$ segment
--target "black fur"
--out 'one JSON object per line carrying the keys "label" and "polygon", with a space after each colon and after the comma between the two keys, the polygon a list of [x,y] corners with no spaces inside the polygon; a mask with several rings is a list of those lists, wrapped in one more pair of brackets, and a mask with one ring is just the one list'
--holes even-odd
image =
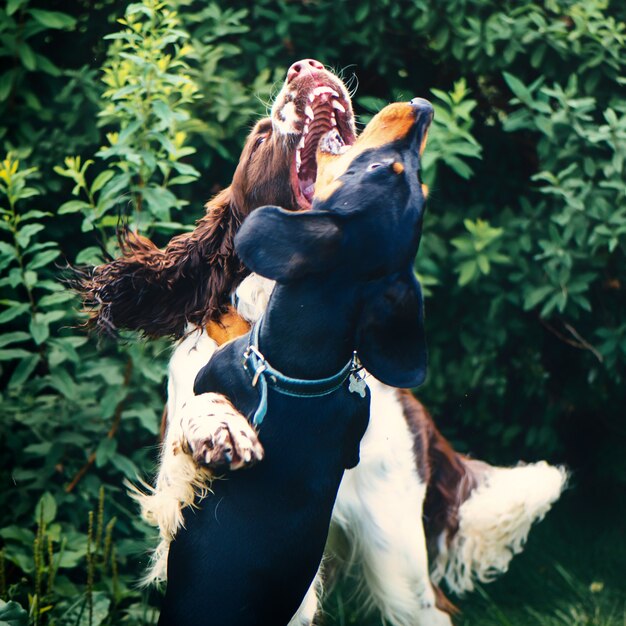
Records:
{"label": "black fur", "polygon": [[[419,245],[424,199],[417,177],[419,165],[418,148],[433,111],[422,102],[408,110],[415,119],[405,138],[361,152],[342,176],[340,187],[324,202],[316,201],[310,213],[291,213],[275,207],[262,207],[250,215],[236,237],[237,252],[250,269],[278,281],[260,329],[259,347],[271,364],[291,377],[311,379],[327,377],[340,370],[356,348],[371,374],[394,386],[416,386],[424,381],[426,365],[421,293],[412,273],[412,261]],[[229,474],[227,480],[213,481],[212,494],[185,512],[185,527],[171,544],[168,565],[168,585],[159,625],[164,626],[208,625],[221,626],[283,626],[295,614],[320,564],[335,498],[344,470],[358,464],[360,440],[366,429],[369,412],[369,394],[364,398],[349,392],[347,383],[331,395],[304,399],[282,395],[270,389],[267,415],[259,431],[265,450],[265,460],[248,471]],[[225,394],[244,415],[253,416],[259,397],[242,365],[242,356],[249,341],[248,334],[220,349],[196,377],[195,393],[213,392]],[[401,173],[391,165],[402,164]]]}

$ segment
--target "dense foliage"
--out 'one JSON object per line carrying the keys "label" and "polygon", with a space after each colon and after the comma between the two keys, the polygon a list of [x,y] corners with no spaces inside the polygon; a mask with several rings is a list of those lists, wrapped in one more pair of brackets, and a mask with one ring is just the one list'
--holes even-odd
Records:
{"label": "dense foliage", "polygon": [[626,366],[626,106],[623,101],[626,63],[626,5],[615,0],[496,1],[490,0],[332,2],[147,0],[134,4],[118,1],[7,0],[0,8],[0,145],[0,376],[2,380],[0,531],[0,624],[151,624],[154,616],[134,584],[142,569],[149,535],[121,481],[152,472],[164,391],[167,342],[99,341],[83,334],[78,302],[61,279],[63,264],[92,264],[115,252],[117,224],[127,221],[160,243],[192,225],[207,198],[229,182],[246,129],[266,108],[292,61],[313,56],[335,68],[356,88],[355,103],[362,122],[388,101],[425,95],[437,105],[426,158],[426,178],[431,190],[424,237],[416,268],[427,291],[427,328],[431,357],[429,380],[420,393],[455,444],[490,460],[512,462],[519,458],[565,460],[580,470],[579,480],[596,477],[624,485],[626,464],[618,449],[623,440]]}

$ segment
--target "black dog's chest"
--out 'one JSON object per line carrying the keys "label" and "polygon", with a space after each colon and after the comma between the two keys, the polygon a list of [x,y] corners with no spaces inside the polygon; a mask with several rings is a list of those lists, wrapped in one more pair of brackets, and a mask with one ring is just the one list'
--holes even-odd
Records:
{"label": "black dog's chest", "polygon": [[[297,609],[314,577],[322,556],[337,491],[345,469],[357,465],[360,440],[366,430],[369,411],[369,392],[364,399],[348,390],[348,382],[331,395],[309,398],[293,398],[269,389],[267,414],[258,432],[266,453],[263,461],[250,469],[229,473],[225,479],[213,481],[211,494],[185,513],[185,528],[172,543],[168,563],[168,587],[160,624],[201,624],[222,626],[286,625]],[[242,347],[235,342],[217,353],[196,380],[196,392],[216,392],[225,394],[239,410],[250,417],[258,406],[259,396],[241,365]]]}

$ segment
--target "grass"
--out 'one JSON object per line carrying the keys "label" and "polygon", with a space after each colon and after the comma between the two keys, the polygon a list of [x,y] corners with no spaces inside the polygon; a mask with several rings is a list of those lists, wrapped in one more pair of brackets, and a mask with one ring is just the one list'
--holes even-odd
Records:
{"label": "grass", "polygon": [[[626,626],[626,502],[621,491],[610,493],[573,488],[566,494],[544,521],[533,529],[525,551],[514,559],[509,572],[493,583],[480,586],[476,591],[461,598],[452,598],[462,612],[454,620],[455,626]],[[364,617],[361,604],[353,586],[345,581],[337,587],[327,600],[325,626],[382,626],[382,620],[374,615]]]}

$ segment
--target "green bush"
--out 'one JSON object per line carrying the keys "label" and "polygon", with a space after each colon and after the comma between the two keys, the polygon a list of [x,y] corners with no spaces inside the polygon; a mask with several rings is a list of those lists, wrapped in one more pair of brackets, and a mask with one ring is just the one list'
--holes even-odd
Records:
{"label": "green bush", "polygon": [[5,486],[0,496],[0,598],[0,615],[37,624],[149,624],[154,616],[134,584],[141,573],[150,536],[121,482],[153,471],[168,349],[166,342],[98,341],[83,334],[78,304],[61,277],[64,263],[100,263],[104,252],[115,255],[117,223],[128,222],[161,243],[194,223],[211,193],[228,183],[244,136],[256,117],[264,114],[291,61],[314,56],[336,69],[357,89],[355,101],[361,123],[388,101],[425,95],[436,104],[436,116],[424,162],[430,194],[423,241],[416,268],[426,289],[430,374],[420,394],[455,445],[497,462],[547,457],[581,467],[580,478],[626,483],[626,465],[620,453],[626,369],[626,175],[626,107],[620,97],[625,85],[626,4],[604,0],[559,0],[508,2],[489,0],[332,2],[148,0],[133,4],[109,0],[71,3],[9,0],[0,10],[0,139],[3,148],[0,169],[0,375],[3,379],[0,475]]}

